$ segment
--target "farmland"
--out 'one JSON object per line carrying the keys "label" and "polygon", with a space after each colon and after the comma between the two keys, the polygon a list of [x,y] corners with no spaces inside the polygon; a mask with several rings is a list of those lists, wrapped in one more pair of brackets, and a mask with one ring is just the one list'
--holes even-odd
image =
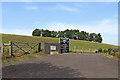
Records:
{"label": "farmland", "polygon": [[[34,43],[32,42],[37,43],[41,42],[42,44],[42,50],[43,48],[43,44],[44,42],[55,43],[59,43],[59,38],[44,37],[29,36],[16,35],[6,34],[2,34],[2,43],[8,43],[9,41],[18,42],[23,42]],[[88,41],[78,40],[74,40],[70,39],[70,50],[73,50],[74,48],[78,50],[84,49],[82,50],[96,49],[101,48],[105,49],[112,48],[117,48],[117,46],[113,45],[112,45],[101,43],[92,42]]]}
{"label": "farmland", "polygon": [[[7,34],[2,34],[2,43],[9,43],[9,41],[18,42],[22,42],[33,43],[37,43],[41,42],[41,46],[42,50],[40,53],[34,54],[30,54],[24,55],[21,57],[12,57],[8,59],[8,58],[5,57],[8,56],[8,51],[4,53],[3,54],[3,58],[2,56],[3,62],[4,63],[14,61],[18,61],[24,59],[33,58],[41,56],[49,56],[45,54],[44,54],[43,50],[43,46],[44,42],[55,43],[59,43],[59,38],[44,37],[30,36],[17,35]],[[101,43],[97,43],[88,41],[78,40],[74,40],[70,39],[70,49],[71,51],[76,50],[76,51],[79,50],[77,51],[81,50],[85,51],[88,50],[86,51],[92,50],[96,50],[100,48],[104,49],[113,48],[117,48],[117,46],[113,45],[105,44]]]}

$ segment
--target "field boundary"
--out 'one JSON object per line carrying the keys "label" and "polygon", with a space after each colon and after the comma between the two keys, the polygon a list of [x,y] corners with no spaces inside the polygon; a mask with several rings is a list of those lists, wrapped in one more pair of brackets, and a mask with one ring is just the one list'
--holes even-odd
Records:
{"label": "field boundary", "polygon": [[[30,53],[31,50],[36,50],[36,52],[40,52],[41,50],[41,43],[31,43],[21,42],[17,42],[9,41],[9,43],[8,44],[4,43],[3,43],[1,48],[1,52],[4,53],[4,49],[7,45],[9,48],[9,56],[13,55],[13,53]],[[37,46],[37,50],[36,48]],[[27,51],[26,49],[27,47]]]}

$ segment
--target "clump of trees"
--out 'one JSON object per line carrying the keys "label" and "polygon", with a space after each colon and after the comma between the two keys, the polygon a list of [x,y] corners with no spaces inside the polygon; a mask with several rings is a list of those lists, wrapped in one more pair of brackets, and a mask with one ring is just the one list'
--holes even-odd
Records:
{"label": "clump of trees", "polygon": [[35,29],[32,33],[33,36],[47,37],[62,37],[71,39],[80,40],[90,41],[95,42],[102,43],[102,39],[103,40],[100,33],[96,34],[97,33],[89,33],[85,31],[81,31],[74,29],[75,30],[71,29],[72,30],[67,29],[63,31],[52,31],[41,29]]}

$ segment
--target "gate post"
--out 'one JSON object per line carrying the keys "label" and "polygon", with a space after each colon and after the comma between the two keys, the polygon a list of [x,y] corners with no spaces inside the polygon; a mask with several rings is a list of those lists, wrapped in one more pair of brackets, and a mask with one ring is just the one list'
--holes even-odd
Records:
{"label": "gate post", "polygon": [[41,48],[41,43],[38,43],[38,52],[40,52]]}
{"label": "gate post", "polygon": [[4,43],[2,44],[1,42],[1,51],[2,55],[4,51]]}
{"label": "gate post", "polygon": [[9,56],[13,55],[12,54],[12,41],[9,41]]}

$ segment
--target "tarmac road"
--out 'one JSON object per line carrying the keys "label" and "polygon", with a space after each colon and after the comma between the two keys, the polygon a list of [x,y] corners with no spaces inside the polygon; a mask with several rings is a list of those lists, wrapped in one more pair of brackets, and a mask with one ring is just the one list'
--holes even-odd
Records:
{"label": "tarmac road", "polygon": [[99,54],[95,55],[97,54],[62,54],[60,55],[56,55],[41,57],[27,60],[23,61],[15,62],[4,64],[3,63],[2,70],[3,78],[118,78],[118,62],[117,60],[113,60],[105,58],[101,55]]}

